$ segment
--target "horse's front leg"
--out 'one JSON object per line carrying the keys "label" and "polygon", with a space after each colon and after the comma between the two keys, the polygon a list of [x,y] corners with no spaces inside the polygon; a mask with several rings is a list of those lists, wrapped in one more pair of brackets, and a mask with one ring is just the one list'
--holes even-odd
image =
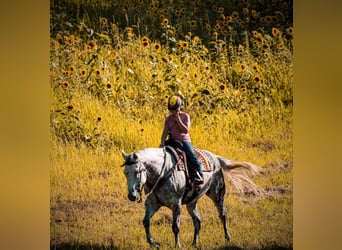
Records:
{"label": "horse's front leg", "polygon": [[172,212],[173,210],[173,220],[172,229],[175,236],[175,247],[181,248],[180,242],[179,240],[180,222],[181,208],[181,204],[177,204],[173,207]]}
{"label": "horse's front leg", "polygon": [[156,212],[158,211],[160,207],[154,208],[147,200],[145,203],[145,215],[143,221],[143,223],[145,230],[148,243],[156,247],[159,247],[160,244],[154,241],[151,234],[150,229],[150,220],[155,213]]}

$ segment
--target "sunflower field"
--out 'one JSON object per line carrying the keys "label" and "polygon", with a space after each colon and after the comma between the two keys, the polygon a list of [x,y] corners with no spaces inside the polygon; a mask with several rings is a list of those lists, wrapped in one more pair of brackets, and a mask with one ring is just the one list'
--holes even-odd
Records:
{"label": "sunflower field", "polygon": [[[277,247],[292,248],[293,232],[292,210],[293,130],[293,1],[289,0],[125,0],[50,0],[50,135],[51,146],[50,185],[50,243],[52,248],[69,247],[73,248],[94,247],[117,249],[142,249],[149,248],[142,223],[144,204],[130,202],[127,197],[126,182],[123,172],[121,150],[129,153],[149,147],[159,147],[164,120],[167,115],[167,99],[174,94],[180,96],[184,103],[183,110],[191,116],[190,136],[194,145],[235,161],[249,161],[261,167],[263,171],[252,179],[266,191],[264,197],[256,197],[248,193],[238,193],[227,184],[226,205],[229,219],[228,226],[232,239],[228,246],[224,241],[224,234],[214,205],[205,197],[200,200],[198,209],[202,218],[202,229],[200,233],[200,246],[205,249],[229,247],[260,249]],[[166,249],[174,244],[169,210],[162,208],[152,219],[151,229],[155,239]],[[191,248],[193,229],[191,218],[184,208],[182,215],[180,238],[183,246]]]}

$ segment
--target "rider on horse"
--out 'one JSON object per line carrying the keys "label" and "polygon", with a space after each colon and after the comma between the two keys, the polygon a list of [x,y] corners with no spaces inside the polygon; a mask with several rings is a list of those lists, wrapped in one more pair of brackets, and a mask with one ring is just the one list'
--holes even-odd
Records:
{"label": "rider on horse", "polygon": [[203,178],[202,165],[195,154],[191,141],[189,133],[190,125],[190,116],[186,113],[181,111],[182,103],[182,99],[178,96],[171,96],[168,100],[168,109],[171,114],[165,118],[164,129],[162,134],[160,147],[165,147],[165,141],[168,135],[170,140],[176,140],[182,143],[182,148],[186,154],[187,159],[191,162],[194,167],[196,171],[195,180],[195,184],[199,185],[203,184]]}

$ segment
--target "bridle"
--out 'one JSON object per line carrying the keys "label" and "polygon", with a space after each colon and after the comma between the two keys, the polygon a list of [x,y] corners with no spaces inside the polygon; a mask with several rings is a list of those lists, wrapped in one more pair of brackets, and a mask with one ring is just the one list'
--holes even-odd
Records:
{"label": "bridle", "polygon": [[121,166],[122,167],[126,165],[127,166],[135,164],[137,164],[138,168],[138,172],[140,176],[139,179],[139,183],[140,187],[138,191],[139,195],[140,198],[138,202],[140,203],[141,202],[154,192],[154,191],[162,177],[165,171],[166,159],[166,153],[165,148],[163,148],[164,156],[164,160],[161,172],[158,178],[150,192],[143,197],[142,196],[142,192],[144,185],[145,184],[141,184],[142,180],[142,172],[145,172],[147,179],[147,173],[148,175],[145,165],[138,159],[132,159],[131,157],[124,162]]}

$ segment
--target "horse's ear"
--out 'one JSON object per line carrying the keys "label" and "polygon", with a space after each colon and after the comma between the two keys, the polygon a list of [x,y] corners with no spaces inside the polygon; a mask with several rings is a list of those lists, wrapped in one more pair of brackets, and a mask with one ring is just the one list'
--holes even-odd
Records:
{"label": "horse's ear", "polygon": [[121,153],[122,151],[122,155],[125,161],[129,158],[128,157],[122,149]]}

